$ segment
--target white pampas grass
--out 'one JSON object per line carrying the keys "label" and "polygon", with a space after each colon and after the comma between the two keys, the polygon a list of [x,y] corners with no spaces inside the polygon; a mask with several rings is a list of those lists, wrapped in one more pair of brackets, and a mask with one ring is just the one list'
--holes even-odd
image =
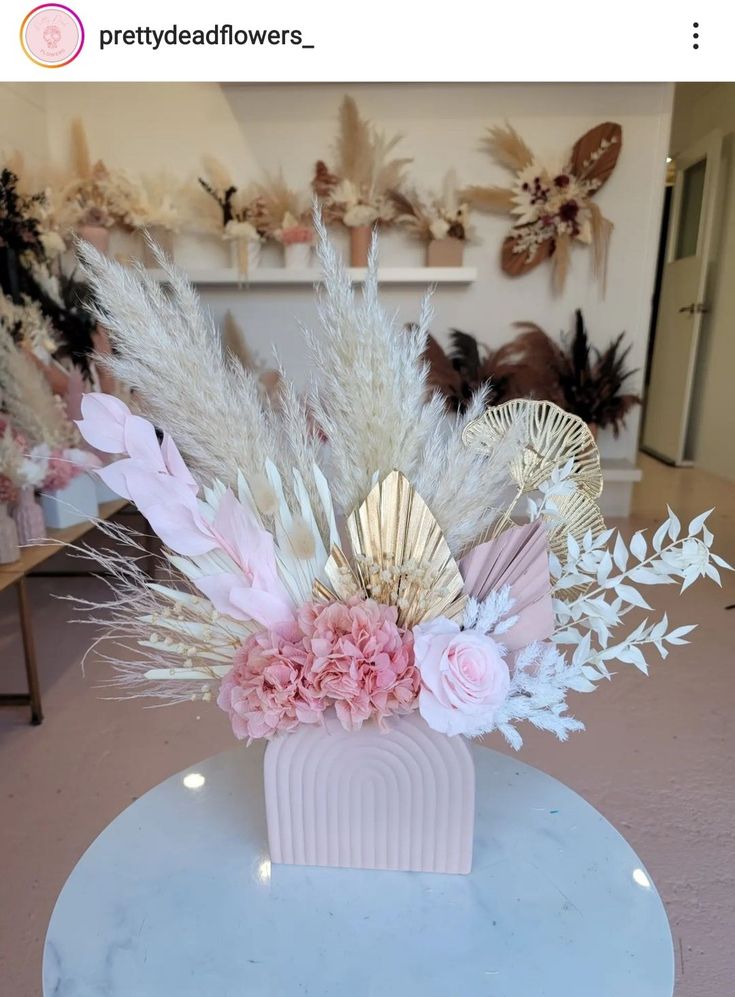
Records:
{"label": "white pampas grass", "polygon": [[485,410],[486,398],[478,392],[462,418],[449,416],[439,395],[428,396],[426,366],[422,358],[432,313],[428,295],[422,302],[419,322],[410,331],[401,328],[396,317],[388,315],[379,302],[376,239],[372,244],[367,279],[361,297],[353,290],[345,266],[330,243],[321,221],[317,216],[318,251],[324,274],[324,290],[320,302],[320,335],[306,334],[316,373],[311,406],[330,443],[329,478],[333,496],[343,511],[349,512],[364,500],[377,474],[382,477],[395,468],[403,472],[432,510],[454,555],[460,553],[492,524],[507,497],[507,458],[499,452],[493,462],[469,451],[460,440],[464,425]]}
{"label": "white pampas grass", "polygon": [[170,433],[189,462],[192,470],[204,483],[219,479],[229,486],[236,486],[238,469],[249,476],[262,471],[267,457],[275,451],[275,435],[262,405],[257,378],[234,359],[223,356],[217,331],[209,316],[205,315],[190,284],[162,253],[156,250],[157,262],[165,273],[168,287],[166,291],[142,268],[128,269],[103,257],[86,243],[79,248],[84,268],[99,303],[96,316],[109,330],[115,353],[100,359],[118,379],[138,392],[142,408],[160,428]]}
{"label": "white pampas grass", "polygon": [[305,333],[315,372],[311,403],[315,416],[330,442],[330,485],[336,501],[344,511],[350,511],[366,498],[376,472],[382,476],[394,469],[404,470],[416,463],[417,447],[416,428],[420,422],[426,391],[426,371],[421,359],[431,314],[428,298],[424,302],[420,321],[415,330],[405,334],[396,318],[388,315],[380,303],[378,293],[376,240],[372,245],[367,279],[361,296],[354,292],[346,269],[329,240],[320,218],[315,217],[319,257],[324,274],[324,288],[319,300],[320,334]]}

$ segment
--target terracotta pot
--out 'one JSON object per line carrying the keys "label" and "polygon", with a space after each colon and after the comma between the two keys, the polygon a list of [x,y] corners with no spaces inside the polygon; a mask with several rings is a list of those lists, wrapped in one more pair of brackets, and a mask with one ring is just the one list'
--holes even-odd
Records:
{"label": "terracotta pot", "polygon": [[17,531],[14,521],[8,513],[7,509],[4,505],[0,505],[0,564],[7,564],[12,563],[18,560],[20,556]]}
{"label": "terracotta pot", "polygon": [[365,268],[368,264],[368,259],[372,238],[372,231],[371,226],[367,225],[350,227],[350,266],[354,268]]}
{"label": "terracotta pot", "polygon": [[102,254],[107,255],[109,250],[110,240],[110,232],[108,228],[102,226],[88,225],[81,225],[77,227],[77,234],[79,238],[90,243],[96,249]]}
{"label": "terracotta pot", "polygon": [[[156,244],[170,261],[174,261],[174,238],[173,233],[169,230],[160,226],[153,226],[148,229],[148,233]],[[149,244],[148,240],[143,232],[143,247],[142,256],[143,262],[146,268],[153,269],[157,268],[158,264]]]}
{"label": "terracotta pot", "polygon": [[268,834],[271,860],[280,863],[465,874],[471,870],[474,827],[475,777],[472,754],[463,738],[446,736],[430,729],[417,712],[390,721],[390,729],[383,733],[372,720],[357,731],[345,731],[333,711],[327,711],[324,725],[302,725],[292,733],[269,740],[264,757],[264,781]]}
{"label": "terracotta pot", "polygon": [[451,237],[431,240],[427,247],[427,267],[462,267],[463,261],[464,241]]}
{"label": "terracotta pot", "polygon": [[311,243],[306,242],[284,245],[284,266],[288,269],[309,269],[311,265],[312,255],[312,247]]}
{"label": "terracotta pot", "polygon": [[13,517],[17,531],[19,545],[25,545],[45,538],[45,522],[42,509],[35,497],[33,489],[29,487],[23,487],[19,491],[17,500],[13,510]]}

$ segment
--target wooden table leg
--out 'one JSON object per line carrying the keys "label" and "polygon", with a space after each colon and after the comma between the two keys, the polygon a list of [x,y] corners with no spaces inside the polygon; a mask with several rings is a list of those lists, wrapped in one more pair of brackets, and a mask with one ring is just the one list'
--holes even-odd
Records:
{"label": "wooden table leg", "polygon": [[31,722],[35,725],[42,724],[43,716],[40,685],[38,675],[32,624],[25,577],[21,577],[16,584],[17,596],[25,663],[31,708]]}

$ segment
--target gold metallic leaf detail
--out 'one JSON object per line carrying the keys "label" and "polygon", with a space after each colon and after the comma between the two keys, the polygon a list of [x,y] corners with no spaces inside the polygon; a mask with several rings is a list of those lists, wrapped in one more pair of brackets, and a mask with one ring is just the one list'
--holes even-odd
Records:
{"label": "gold metallic leaf detail", "polygon": [[348,517],[347,524],[355,565],[351,568],[340,548],[333,548],[326,567],[326,575],[337,596],[343,599],[355,594],[354,586],[357,582],[359,593],[381,603],[397,606],[399,625],[410,628],[423,621],[443,615],[451,619],[460,619],[463,614],[466,598],[463,593],[463,579],[437,522],[427,506],[404,475],[394,470],[372,489],[363,503]]}
{"label": "gold metallic leaf detail", "polygon": [[[606,530],[606,525],[596,502],[582,491],[576,491],[569,495],[555,497],[553,501],[558,513],[543,516],[549,528],[547,538],[549,548],[559,559],[563,565],[568,560],[568,537],[572,536],[580,546],[589,529],[594,539]],[[585,591],[581,586],[557,593],[561,599],[573,598]]]}
{"label": "gold metallic leaf detail", "polygon": [[574,464],[572,478],[577,488],[594,500],[602,493],[602,476],[598,449],[591,432],[582,419],[566,412],[552,402],[523,399],[516,399],[488,409],[484,414],[468,424],[462,434],[463,443],[471,450],[490,456],[508,434],[517,434],[518,454],[510,462],[509,471],[521,494],[534,491],[557,469],[573,458]]}

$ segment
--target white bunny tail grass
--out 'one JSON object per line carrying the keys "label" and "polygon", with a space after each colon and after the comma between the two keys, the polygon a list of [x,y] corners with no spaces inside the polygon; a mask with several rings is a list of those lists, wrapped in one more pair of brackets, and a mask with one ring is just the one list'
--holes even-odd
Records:
{"label": "white bunny tail grass", "polygon": [[405,471],[416,464],[420,442],[417,432],[426,394],[426,370],[422,359],[431,313],[428,298],[424,301],[420,320],[414,331],[404,332],[396,316],[389,315],[379,303],[377,268],[377,244],[374,236],[369,259],[368,275],[361,295],[353,290],[346,267],[330,243],[320,216],[316,212],[314,222],[318,237],[318,254],[324,276],[324,286],[319,298],[320,333],[316,335],[304,330],[316,373],[311,402],[317,420],[330,442],[330,485],[340,508],[349,512],[365,498],[376,471],[382,475],[395,468]]}
{"label": "white bunny tail grass", "polygon": [[267,457],[275,457],[274,434],[261,401],[257,379],[236,360],[222,355],[218,332],[210,317],[203,312],[197,295],[182,273],[157,251],[157,261],[166,278],[166,291],[141,267],[129,269],[102,256],[84,242],[78,247],[84,270],[92,286],[96,301],[96,317],[110,332],[115,354],[101,359],[120,381],[138,392],[142,409],[160,428],[171,434],[195,473],[202,481],[220,480],[235,487],[239,468],[247,475],[261,471]]}
{"label": "white bunny tail grass", "polygon": [[[221,676],[231,665],[234,654],[245,638],[257,628],[215,614],[209,600],[201,597],[183,577],[178,575],[173,586],[152,581],[145,568],[152,562],[140,533],[125,526],[100,521],[97,526],[115,546],[101,549],[80,545],[66,547],[75,556],[94,561],[101,580],[109,590],[108,600],[90,600],[72,596],[59,597],[73,604],[80,614],[75,621],[94,626],[99,632],[83,663],[84,667],[100,664],[106,666],[98,687],[108,690],[110,699],[153,698],[167,704],[197,699],[209,700],[215,696]],[[164,575],[171,567],[165,553],[155,559],[159,574]]]}

